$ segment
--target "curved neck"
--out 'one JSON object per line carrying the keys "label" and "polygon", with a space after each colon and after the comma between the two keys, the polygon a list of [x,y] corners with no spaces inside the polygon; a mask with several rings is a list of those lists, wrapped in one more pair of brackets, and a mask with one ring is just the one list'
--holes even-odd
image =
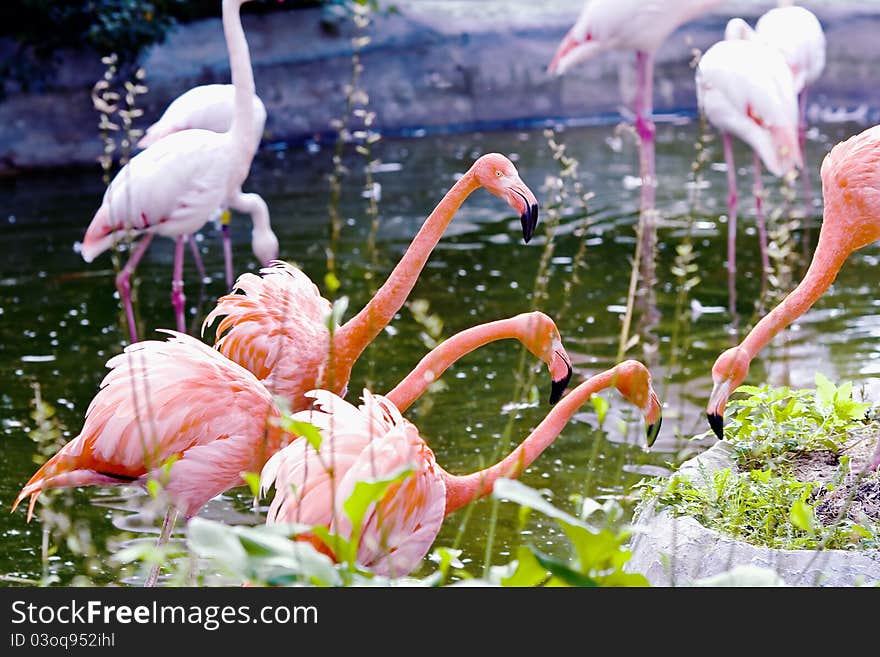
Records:
{"label": "curved neck", "polygon": [[439,241],[452,218],[463,202],[479,185],[471,169],[451,188],[424,223],[402,258],[377,293],[361,311],[334,333],[334,352],[336,356],[337,376],[350,371],[354,363],[363,351],[390,322],[407,298],[428,258]]}
{"label": "curved neck", "polygon": [[255,86],[248,47],[240,16],[240,10],[243,0],[222,0],[222,21],[229,57],[232,84],[234,88],[234,109],[232,125],[230,131],[234,143],[242,145],[246,149],[248,136],[253,129],[254,115],[253,98],[255,94]]}
{"label": "curved neck", "polygon": [[497,340],[512,338],[523,342],[527,339],[532,328],[527,316],[520,315],[516,317],[487,323],[462,331],[446,340],[427,354],[410,373],[388,393],[384,396],[394,403],[402,413],[435,381],[458,359],[480,347]]}
{"label": "curved neck", "polygon": [[480,471],[462,476],[453,475],[441,470],[446,486],[446,515],[471,502],[486,496],[492,491],[495,481],[502,477],[515,478],[536,459],[556,438],[568,422],[581,406],[589,400],[592,395],[614,384],[617,372],[615,367],[592,377],[578,386],[562,399],[527,438],[505,458],[495,465]]}
{"label": "curved neck", "polygon": [[824,293],[834,281],[841,266],[851,252],[849,248],[828,244],[820,231],[818,243],[811,263],[803,279],[793,291],[779,304],[756,324],[740,345],[751,359],[783,329],[805,313]]}

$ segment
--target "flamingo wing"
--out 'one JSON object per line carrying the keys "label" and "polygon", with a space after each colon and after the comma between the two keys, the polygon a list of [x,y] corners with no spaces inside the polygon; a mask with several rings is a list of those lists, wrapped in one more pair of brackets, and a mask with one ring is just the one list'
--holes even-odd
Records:
{"label": "flamingo wing", "polygon": [[758,36],[781,52],[792,72],[796,91],[800,92],[805,86],[814,83],[824,70],[826,57],[826,40],[821,24],[815,15],[806,8],[798,6],[788,6],[771,9],[759,18],[755,30]]}

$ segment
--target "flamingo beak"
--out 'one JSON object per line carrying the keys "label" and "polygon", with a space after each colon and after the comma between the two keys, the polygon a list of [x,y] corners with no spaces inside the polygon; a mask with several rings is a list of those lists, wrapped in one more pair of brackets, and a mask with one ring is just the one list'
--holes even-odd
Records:
{"label": "flamingo beak", "polygon": [[531,191],[522,181],[517,179],[514,184],[510,186],[509,204],[520,213],[520,217],[524,240],[527,244],[533,236],[538,222],[539,212],[537,199]]}
{"label": "flamingo beak", "polygon": [[653,446],[660,432],[662,424],[662,405],[652,388],[650,395],[648,409],[645,415],[646,421],[646,441],[649,448]]}
{"label": "flamingo beak", "polygon": [[723,429],[724,421],[724,410],[730,394],[730,380],[728,379],[719,383],[715,383],[712,390],[707,407],[707,419],[710,426],[716,437],[720,440],[724,440],[724,433]]}
{"label": "flamingo beak", "polygon": [[554,343],[553,348],[553,354],[550,361],[549,367],[551,374],[551,391],[549,399],[549,404],[554,405],[561,399],[570,381],[573,371],[567,354],[560,344]]}

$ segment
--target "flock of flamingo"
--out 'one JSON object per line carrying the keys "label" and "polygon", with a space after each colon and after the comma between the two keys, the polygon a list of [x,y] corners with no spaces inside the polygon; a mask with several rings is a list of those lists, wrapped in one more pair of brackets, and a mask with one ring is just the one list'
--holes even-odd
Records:
{"label": "flock of flamingo", "polygon": [[[362,310],[340,326],[329,326],[332,306],[303,271],[277,259],[279,247],[262,197],[241,191],[262,134],[266,111],[256,94],[248,47],[239,12],[246,0],[222,0],[222,23],[229,55],[232,84],[196,87],[175,100],[139,143],[143,149],[115,176],[85,234],[81,254],[88,263],[123,239],[140,238],[116,280],[132,343],[106,363],[109,370],[87,411],[82,431],[38,470],[22,489],[12,509],[29,496],[28,520],[40,493],[50,488],[160,482],[170,501],[159,541],[167,541],[179,511],[189,519],[211,498],[243,483],[244,473],[260,472],[263,491],[275,490],[266,521],[324,527],[346,538],[354,532],[342,506],[357,484],[405,472],[370,508],[359,531],[358,561],[378,573],[400,577],[420,566],[447,514],[489,493],[499,477],[516,477],[546,449],[580,407],[597,391],[614,387],[644,414],[649,447],[660,431],[661,407],[645,365],[631,359],[588,379],[564,395],[573,370],[554,321],[539,311],[472,327],[446,340],[423,358],[409,375],[384,396],[364,390],[359,408],[344,400],[353,364],[402,307],[425,264],[459,207],[480,187],[504,200],[521,218],[524,241],[531,239],[538,220],[538,201],[506,156],[482,155],[439,202],[381,288]],[[729,185],[728,268],[734,268],[737,191],[730,136],[744,140],[755,151],[754,176],[759,182],[761,163],[778,177],[804,165],[805,96],[824,67],[824,36],[816,16],[800,6],[781,6],[766,13],[753,29],[740,19],[730,20],[724,37],[703,55],[695,73],[699,107],[722,133]],[[547,366],[552,381],[551,410],[537,428],[498,464],[462,477],[446,472],[404,412],[456,359],[494,340],[516,339]],[[729,396],[746,377],[751,359],[780,331],[806,312],[831,284],[850,252],[880,239],[880,125],[836,145],[821,164],[825,216],[811,264],[802,282],[737,345],[721,354],[714,366],[707,415],[712,430],[723,440],[723,413]],[[589,0],[548,66],[557,75],[607,49],[635,50],[638,65],[637,130],[641,141],[642,207],[652,207],[654,185],[653,54],[675,29],[723,0]],[[227,285],[232,289],[206,317],[202,332],[216,324],[213,349],[185,332],[182,272],[186,241],[203,271],[192,238],[209,220],[231,209],[249,213],[253,221],[253,252],[265,266],[258,275],[244,272],[234,283],[228,230],[223,230]],[[154,235],[172,237],[176,243],[171,297],[178,325],[167,340],[137,340],[128,282]],[[321,443],[296,436],[280,418],[286,413],[319,429]],[[768,267],[760,190],[755,186],[762,265]],[[334,558],[333,548],[308,533],[297,536]],[[152,569],[145,583],[156,584],[159,568]],[[880,465],[880,447],[871,464]]]}

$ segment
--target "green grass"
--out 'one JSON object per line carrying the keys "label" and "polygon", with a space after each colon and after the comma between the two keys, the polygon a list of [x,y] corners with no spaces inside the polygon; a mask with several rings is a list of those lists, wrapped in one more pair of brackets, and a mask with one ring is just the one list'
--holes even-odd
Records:
{"label": "green grass", "polygon": [[836,477],[831,482],[801,481],[795,477],[793,466],[796,457],[819,450],[839,454],[850,433],[864,425],[869,405],[853,400],[851,382],[836,386],[821,375],[816,374],[816,391],[764,386],[742,386],[737,391],[740,396],[730,402],[726,437],[732,447],[736,467],[703,474],[702,481],[694,481],[679,472],[668,478],[653,478],[639,483],[643,505],[651,500],[679,516],[688,514],[707,527],[751,544],[780,549],[867,549],[880,547],[880,523],[866,518],[860,524],[842,516],[826,527],[817,517],[814,501],[819,491],[832,489],[847,477],[850,463],[849,456],[841,456]]}

